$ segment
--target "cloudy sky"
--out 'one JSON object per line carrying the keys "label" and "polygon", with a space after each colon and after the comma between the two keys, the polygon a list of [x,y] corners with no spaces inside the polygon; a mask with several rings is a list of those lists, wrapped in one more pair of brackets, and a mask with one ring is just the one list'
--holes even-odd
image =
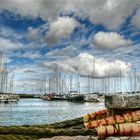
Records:
{"label": "cloudy sky", "polygon": [[131,69],[135,69],[139,70],[140,68],[139,62],[140,58],[140,0],[0,0],[0,50],[8,59],[9,72],[15,74],[15,83],[18,88],[17,92],[23,92],[27,93],[37,89],[41,79],[51,70],[54,65],[57,65],[60,70],[66,72],[77,72],[81,75],[87,76],[90,75],[99,78],[104,77],[106,73],[111,76],[118,76],[121,71],[124,75]]}

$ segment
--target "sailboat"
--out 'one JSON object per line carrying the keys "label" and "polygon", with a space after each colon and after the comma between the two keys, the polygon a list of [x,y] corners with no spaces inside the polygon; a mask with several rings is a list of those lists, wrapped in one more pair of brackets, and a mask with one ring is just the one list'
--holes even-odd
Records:
{"label": "sailboat", "polygon": [[[7,58],[4,58],[1,54],[0,61],[0,102],[6,103],[13,102],[17,102],[19,100],[19,96],[14,94],[14,73],[11,80],[10,78],[10,82],[9,80],[9,76],[7,62]],[[10,93],[7,92],[11,91],[10,92]]]}

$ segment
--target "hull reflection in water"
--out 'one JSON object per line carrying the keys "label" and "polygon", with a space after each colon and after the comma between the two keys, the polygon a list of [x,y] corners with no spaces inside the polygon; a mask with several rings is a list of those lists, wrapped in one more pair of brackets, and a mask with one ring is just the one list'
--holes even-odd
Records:
{"label": "hull reflection in water", "polygon": [[38,98],[34,99],[33,98],[31,99],[20,99],[19,102],[15,103],[5,104],[0,104],[0,125],[14,125],[33,124],[44,124],[57,122],[69,119],[76,118],[88,113],[104,108],[104,104],[102,103],[76,103],[64,101],[53,101],[51,102],[47,101],[43,101],[43,100]]}

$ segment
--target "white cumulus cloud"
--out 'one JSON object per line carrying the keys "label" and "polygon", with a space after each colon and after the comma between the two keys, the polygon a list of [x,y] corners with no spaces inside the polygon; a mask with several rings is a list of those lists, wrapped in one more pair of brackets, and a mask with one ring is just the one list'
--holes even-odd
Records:
{"label": "white cumulus cloud", "polygon": [[120,26],[125,20],[127,17],[131,15],[133,11],[137,8],[137,6],[140,2],[139,0],[105,0],[73,0],[41,0],[1,0],[0,3],[0,9],[5,10],[5,9],[13,12],[22,16],[38,17],[39,16],[45,20],[53,21],[51,20],[57,19],[58,16],[59,18],[60,13],[70,12],[72,11],[78,15],[82,17],[89,17],[89,18],[92,22],[96,24],[100,23],[109,28],[116,28]]}
{"label": "white cumulus cloud", "polygon": [[48,43],[54,43],[58,42],[61,38],[65,38],[66,37],[72,33],[77,24],[77,21],[76,23],[75,19],[68,17],[59,17],[57,20],[51,23],[48,33],[46,35],[46,39]]}
{"label": "white cumulus cloud", "polygon": [[101,78],[106,76],[115,77],[120,75],[120,70],[122,75],[126,75],[129,70],[130,70],[131,66],[131,64],[123,61],[119,60],[112,61],[110,62],[102,58],[98,59],[97,60],[94,56],[87,53],[82,53],[77,56],[78,57],[71,58],[61,61],[50,62],[46,62],[44,63],[48,68],[53,69],[55,65],[56,66],[57,66],[59,70],[67,72],[77,72],[81,74],[83,76],[90,76],[98,78]]}
{"label": "white cumulus cloud", "polygon": [[132,20],[132,24],[137,27],[140,27],[140,8],[135,15],[136,16],[133,16]]}
{"label": "white cumulus cloud", "polygon": [[38,31],[39,33],[38,29],[35,29],[31,27],[30,28],[29,26],[28,31],[27,37],[30,39],[34,40],[35,41],[39,39],[39,35]]}
{"label": "white cumulus cloud", "polygon": [[15,42],[10,40],[11,39],[6,39],[2,37],[0,37],[0,51],[4,52],[7,51],[15,49],[19,49],[20,48],[24,46],[19,42]]}
{"label": "white cumulus cloud", "polygon": [[127,46],[132,44],[132,41],[128,39],[126,39],[122,36],[119,34],[115,32],[100,32],[102,31],[99,32],[95,34],[93,39],[95,44],[99,47],[104,48],[115,48],[123,46]]}

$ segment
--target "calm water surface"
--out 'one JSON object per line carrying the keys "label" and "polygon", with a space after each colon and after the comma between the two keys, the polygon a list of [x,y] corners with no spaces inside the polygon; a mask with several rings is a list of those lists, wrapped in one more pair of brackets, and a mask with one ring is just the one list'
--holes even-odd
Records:
{"label": "calm water surface", "polygon": [[50,123],[57,122],[78,117],[82,116],[84,114],[88,113],[104,108],[104,104],[102,103],[75,103],[64,101],[45,101],[41,99],[36,99],[20,99],[18,103],[12,103],[6,104],[0,103],[0,125],[14,125],[33,124],[45,124]]}

